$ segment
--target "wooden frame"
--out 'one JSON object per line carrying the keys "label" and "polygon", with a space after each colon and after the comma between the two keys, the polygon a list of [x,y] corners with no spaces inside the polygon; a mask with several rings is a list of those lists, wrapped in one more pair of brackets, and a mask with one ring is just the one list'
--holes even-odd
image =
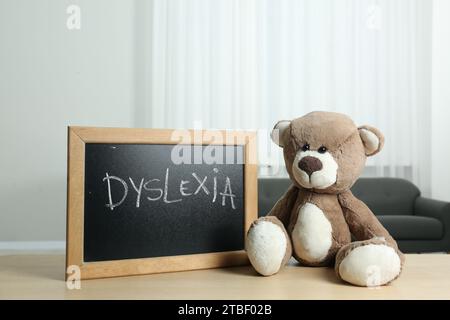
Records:
{"label": "wooden frame", "polygon": [[[174,256],[94,262],[83,262],[84,199],[84,185],[85,143],[118,143],[141,144],[174,144],[183,143],[182,139],[173,139],[174,130],[156,129],[112,128],[80,127],[68,127],[67,214],[66,247],[66,271],[69,266],[78,266],[80,270],[80,279],[86,279],[121,276],[211,268],[247,264],[248,260],[245,250]],[[257,217],[257,172],[256,149],[256,133],[243,131],[219,131],[186,130],[182,132],[190,136],[192,145],[206,144],[221,145],[244,145],[244,209],[244,220],[245,236],[251,224]]]}

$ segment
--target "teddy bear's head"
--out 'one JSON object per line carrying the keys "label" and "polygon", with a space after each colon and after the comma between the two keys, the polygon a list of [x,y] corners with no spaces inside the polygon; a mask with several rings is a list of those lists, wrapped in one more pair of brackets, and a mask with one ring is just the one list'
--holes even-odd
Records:
{"label": "teddy bear's head", "polygon": [[330,112],[312,112],[304,116],[291,121],[281,121],[276,124],[271,135],[273,141],[283,148],[286,167],[291,179],[297,187],[308,189],[321,193],[339,193],[349,189],[360,175],[365,165],[366,158],[379,152],[383,146],[384,138],[380,131],[375,128],[368,126],[357,127],[350,118],[342,114]]}

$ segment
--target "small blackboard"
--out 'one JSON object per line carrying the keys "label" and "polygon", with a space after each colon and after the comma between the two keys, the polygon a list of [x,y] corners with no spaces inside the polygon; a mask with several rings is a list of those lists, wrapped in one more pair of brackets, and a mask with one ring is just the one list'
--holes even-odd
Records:
{"label": "small blackboard", "polygon": [[67,267],[79,266],[82,279],[113,276],[216,267],[246,263],[247,259],[243,250],[246,233],[251,223],[257,216],[256,204],[257,184],[256,179],[255,134],[247,132],[207,131],[187,131],[140,129],[69,127],[68,156]]}
{"label": "small blackboard", "polygon": [[[85,147],[84,257],[84,262],[168,256],[239,250],[244,249],[244,181],[243,146],[216,146],[225,154],[234,154],[233,164],[194,164],[193,160],[187,164],[175,164],[170,160],[175,145],[120,144],[95,144],[87,143]],[[200,145],[199,152],[203,152],[205,147]]]}

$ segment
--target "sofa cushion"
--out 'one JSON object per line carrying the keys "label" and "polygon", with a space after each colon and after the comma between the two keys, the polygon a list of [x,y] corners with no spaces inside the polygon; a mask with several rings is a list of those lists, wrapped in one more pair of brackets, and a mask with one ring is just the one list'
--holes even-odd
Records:
{"label": "sofa cushion", "polygon": [[406,180],[394,178],[360,178],[354,185],[351,190],[356,197],[361,200],[373,211],[375,215],[413,215],[414,209],[413,210],[415,200],[420,194],[419,189],[412,183]]}
{"label": "sofa cushion", "polygon": [[259,178],[258,181],[258,210],[259,216],[263,216],[267,215],[275,204],[288,189],[292,183],[289,178]]}
{"label": "sofa cushion", "polygon": [[382,215],[377,217],[384,226],[396,240],[438,240],[442,238],[444,234],[444,229],[441,221],[433,218],[420,216],[390,215]]}
{"label": "sofa cushion", "polygon": [[[415,199],[419,196],[420,192],[415,185],[405,180],[392,178],[360,178],[351,189],[354,195],[368,205],[375,215],[412,215]],[[258,181],[258,206],[259,216],[265,216],[272,208],[276,202],[287,190],[292,183],[289,178],[260,178]]]}

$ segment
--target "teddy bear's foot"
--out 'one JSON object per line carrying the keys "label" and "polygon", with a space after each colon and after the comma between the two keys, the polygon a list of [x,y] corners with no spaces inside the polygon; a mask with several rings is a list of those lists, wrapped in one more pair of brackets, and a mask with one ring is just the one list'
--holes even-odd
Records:
{"label": "teddy bear's foot", "polygon": [[279,219],[273,216],[267,216],[254,221],[248,232],[245,246],[250,262],[258,273],[265,276],[269,276],[278,272],[287,262],[291,256],[292,252],[291,242],[283,225],[279,220]]}
{"label": "teddy bear's foot", "polygon": [[398,277],[401,271],[401,267],[402,263],[401,258],[395,249],[387,244],[382,238],[375,238],[370,240],[353,242],[341,248],[336,257],[336,264],[335,269],[338,276],[345,281],[358,286],[365,286],[369,287],[385,285]]}

